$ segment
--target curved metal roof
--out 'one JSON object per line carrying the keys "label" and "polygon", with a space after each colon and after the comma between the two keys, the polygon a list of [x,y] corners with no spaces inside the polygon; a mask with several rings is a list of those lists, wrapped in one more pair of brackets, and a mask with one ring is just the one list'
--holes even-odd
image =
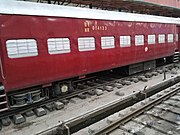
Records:
{"label": "curved metal roof", "polygon": [[27,15],[41,16],[60,17],[79,18],[89,19],[108,20],[114,20],[127,21],[146,22],[168,23],[171,24],[180,24],[180,19],[176,18],[167,17],[163,17],[151,15],[146,15],[130,13],[118,12],[113,11],[109,11],[93,9],[84,8],[74,7],[65,6],[46,4],[39,3],[25,2],[21,1],[5,0],[1,0],[0,9],[0,14],[8,14]]}
{"label": "curved metal roof", "polygon": [[180,1],[178,0],[20,0],[23,1],[29,1],[36,2],[53,4],[64,5],[74,6],[79,7],[83,7],[96,8],[106,10],[117,10],[125,12],[130,12],[144,14],[158,15],[162,16],[175,17],[180,17]]}

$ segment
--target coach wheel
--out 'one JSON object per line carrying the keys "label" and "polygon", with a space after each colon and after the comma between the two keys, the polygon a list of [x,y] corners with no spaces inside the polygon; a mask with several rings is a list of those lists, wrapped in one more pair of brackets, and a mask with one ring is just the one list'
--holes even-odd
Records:
{"label": "coach wheel", "polygon": [[31,93],[32,95],[32,99],[33,101],[37,101],[41,99],[41,95],[40,97],[41,92],[42,91],[39,90],[35,91]]}
{"label": "coach wheel", "polygon": [[26,94],[17,94],[19,95],[14,95],[13,98],[14,100],[16,105],[24,105],[26,102]]}

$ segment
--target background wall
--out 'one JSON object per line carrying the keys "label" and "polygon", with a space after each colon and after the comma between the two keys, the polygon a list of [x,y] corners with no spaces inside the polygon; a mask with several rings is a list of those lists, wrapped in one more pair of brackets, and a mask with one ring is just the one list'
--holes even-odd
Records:
{"label": "background wall", "polygon": [[170,6],[178,8],[180,8],[180,0],[143,0],[141,1],[149,2],[157,4],[165,5],[166,6]]}

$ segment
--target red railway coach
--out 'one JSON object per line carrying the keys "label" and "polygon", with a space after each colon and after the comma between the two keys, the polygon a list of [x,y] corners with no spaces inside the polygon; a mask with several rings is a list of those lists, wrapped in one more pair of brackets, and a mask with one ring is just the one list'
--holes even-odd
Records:
{"label": "red railway coach", "polygon": [[1,0],[0,5],[0,80],[1,84],[0,91],[0,111],[4,111],[15,107],[19,107],[44,100],[54,95],[59,95],[72,89],[71,80],[72,78],[88,74],[124,66],[128,66],[130,74],[155,67],[157,59],[164,58],[174,58],[173,61],[178,61],[179,57],[178,35],[180,31],[179,26],[180,22],[177,18],[173,18],[117,12],[71,7],[66,7],[57,5],[53,5],[15,1]]}

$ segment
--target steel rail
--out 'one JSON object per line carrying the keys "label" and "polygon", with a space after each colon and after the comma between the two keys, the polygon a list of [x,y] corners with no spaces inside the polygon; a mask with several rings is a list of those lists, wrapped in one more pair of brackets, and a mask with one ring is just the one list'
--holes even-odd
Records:
{"label": "steel rail", "polygon": [[160,103],[164,100],[165,100],[170,97],[174,95],[178,92],[179,92],[180,88],[178,88],[176,89],[171,91],[166,94],[165,94],[158,98],[139,108],[132,112],[124,116],[112,123],[104,127],[92,134],[93,135],[106,135],[108,134],[119,127],[121,125],[123,125],[132,119],[138,116],[148,110],[154,107],[154,105],[156,105]]}

